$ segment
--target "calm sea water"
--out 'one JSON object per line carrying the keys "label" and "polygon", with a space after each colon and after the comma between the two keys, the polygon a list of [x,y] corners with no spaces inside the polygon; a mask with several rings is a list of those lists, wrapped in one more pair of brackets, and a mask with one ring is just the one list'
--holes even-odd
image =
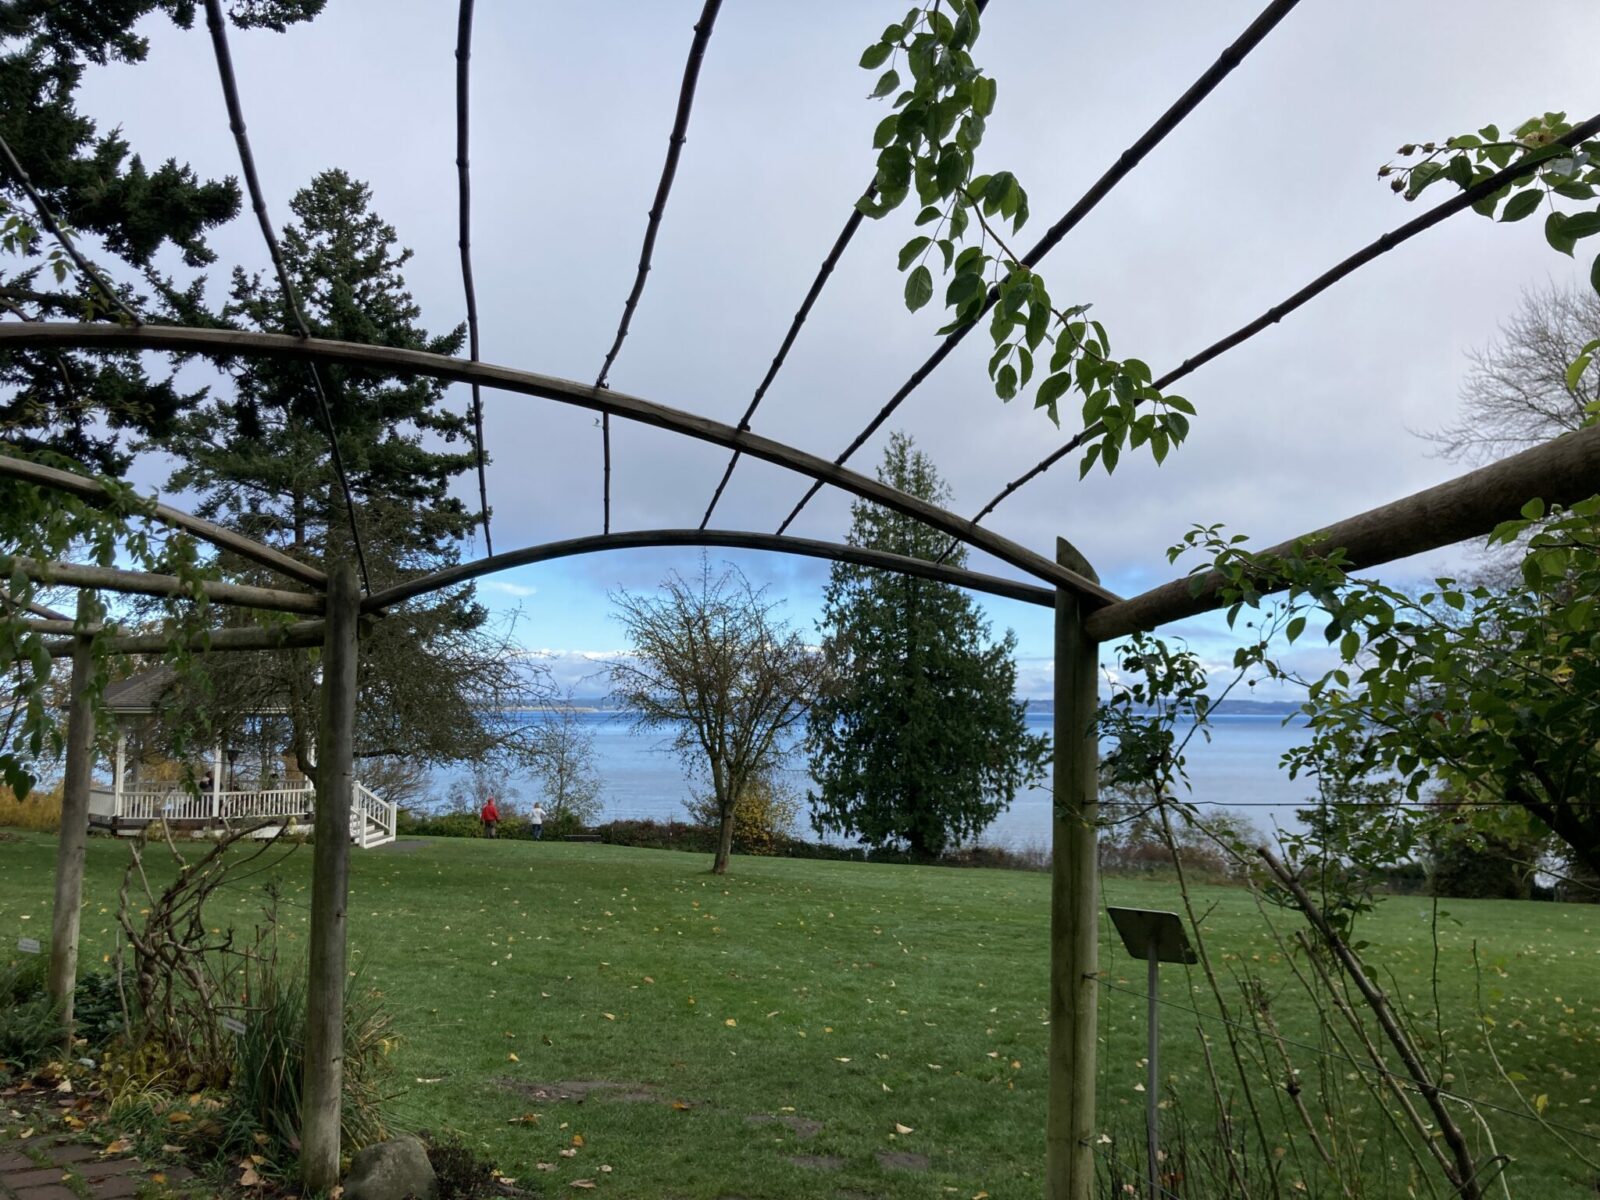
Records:
{"label": "calm sea water", "polygon": [[[1206,805],[1242,808],[1265,833],[1277,825],[1294,827],[1293,808],[1304,806],[1314,790],[1306,780],[1291,781],[1278,765],[1282,753],[1305,739],[1298,722],[1285,727],[1281,715],[1214,715],[1211,743],[1194,738],[1187,753],[1193,800]],[[581,720],[594,737],[595,763],[602,782],[603,819],[683,820],[692,788],[679,759],[659,736],[634,733],[627,713],[584,713]],[[985,843],[1015,847],[1049,843],[1050,795],[1046,788],[1035,788],[1019,795],[1010,810],[998,817],[982,839]],[[540,793],[537,781],[531,777],[510,780],[516,800],[530,803]],[[802,794],[811,781],[799,756],[790,778]],[[1027,721],[1033,732],[1050,733],[1052,717],[1031,712]],[[434,780],[434,792],[443,797],[460,773],[440,772]],[[528,721],[543,720],[541,714],[526,714]]]}

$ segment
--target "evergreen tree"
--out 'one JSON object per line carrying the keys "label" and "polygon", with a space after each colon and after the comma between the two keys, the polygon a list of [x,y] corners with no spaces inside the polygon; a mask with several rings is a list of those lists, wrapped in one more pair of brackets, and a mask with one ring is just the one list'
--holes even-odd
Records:
{"label": "evergreen tree", "polygon": [[[1042,776],[1049,740],[1026,732],[1026,703],[1015,700],[1015,636],[1009,631],[998,642],[971,598],[954,586],[836,562],[826,591],[821,625],[831,682],[810,712],[806,739],[812,774],[822,789],[810,795],[815,829],[856,836],[873,846],[900,845],[921,856],[933,856],[980,833],[1023,789]],[[938,558],[947,537],[916,520],[860,500],[853,507],[849,543],[926,559]],[[950,494],[929,459],[905,435],[892,435],[878,480],[933,503],[945,504]],[[960,547],[945,559],[959,566],[966,558]]]}
{"label": "evergreen tree", "polygon": [[[170,248],[188,268],[200,269],[215,260],[205,234],[237,214],[241,195],[233,178],[206,181],[172,158],[151,168],[116,129],[104,133],[74,105],[76,91],[88,66],[143,62],[148,41],[133,31],[141,20],[161,12],[185,28],[195,19],[194,0],[0,0],[0,134],[51,214],[75,232],[117,294],[145,318],[180,323],[207,322],[199,280],[180,286],[154,268],[158,252]],[[175,387],[172,375],[151,376],[139,354],[90,355],[62,350],[10,352],[0,356],[0,435],[16,446],[56,451],[108,473],[120,474],[130,461],[122,437],[164,435],[177,415],[200,397]],[[89,280],[79,276],[43,230],[16,170],[0,163],[0,220],[9,261],[0,272],[0,308],[25,320],[116,317],[115,307]],[[277,28],[315,16],[326,0],[245,0],[230,7],[235,25]]]}
{"label": "evergreen tree", "polygon": [[[353,555],[349,513],[338,479],[316,386],[304,363],[260,357],[235,366],[233,390],[214,393],[182,419],[162,446],[181,460],[169,486],[199,494],[197,513],[320,566]],[[460,543],[476,529],[481,517],[450,492],[454,480],[475,465],[468,418],[445,407],[445,384],[429,378],[395,378],[356,368],[323,367],[321,376],[332,426],[342,453],[372,586],[377,588],[458,562]],[[487,614],[467,584],[409,602],[377,625],[363,643],[363,696],[358,719],[358,754],[440,761],[529,752],[532,730],[502,717],[501,709],[528,701],[533,676],[486,626]],[[461,349],[463,327],[435,336],[425,329],[401,273],[412,252],[399,246],[397,231],[372,210],[369,188],[338,170],[328,170],[295,195],[281,239],[288,270],[313,336],[451,355]],[[281,332],[286,322],[285,300],[276,281],[236,271],[225,319],[250,327]],[[301,762],[314,726],[310,669],[303,656],[285,655],[283,661]],[[237,575],[251,576],[248,564],[228,563]]]}

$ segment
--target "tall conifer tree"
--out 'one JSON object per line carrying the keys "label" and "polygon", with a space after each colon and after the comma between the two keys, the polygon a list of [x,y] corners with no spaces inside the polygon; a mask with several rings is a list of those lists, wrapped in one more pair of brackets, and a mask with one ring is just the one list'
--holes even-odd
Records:
{"label": "tall conifer tree", "polygon": [[[825,597],[822,627],[831,683],[811,710],[806,737],[812,773],[821,790],[810,795],[815,828],[858,837],[874,846],[903,846],[919,856],[933,856],[978,834],[1042,773],[1049,741],[1026,732],[1026,703],[1015,698],[1015,634],[991,641],[989,625],[968,595],[953,586],[846,563],[835,563]],[[849,543],[931,560],[943,552],[948,538],[927,525],[865,500],[853,505]],[[950,494],[931,462],[906,435],[894,434],[878,473],[879,480],[932,503],[945,504]],[[960,547],[945,560],[958,565],[966,560]]]}

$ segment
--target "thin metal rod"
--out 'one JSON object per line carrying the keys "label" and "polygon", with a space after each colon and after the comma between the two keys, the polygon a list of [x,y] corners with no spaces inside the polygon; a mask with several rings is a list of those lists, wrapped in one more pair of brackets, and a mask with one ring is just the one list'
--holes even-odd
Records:
{"label": "thin metal rod", "polygon": [[[228,529],[166,505],[141,500],[141,510],[155,520],[193,535],[213,545],[320,590],[326,588],[326,576],[321,570]],[[0,475],[74,494],[97,503],[109,502],[115,494],[102,481],[10,456],[0,455]]]}
{"label": "thin metal rod", "polygon": [[590,536],[533,546],[444,569],[374,593],[363,601],[364,612],[378,612],[422,595],[503,570],[562,558],[612,550],[665,546],[701,546],[760,550],[852,563],[933,580],[1046,607],[1055,605],[1055,590],[964,569],[935,564],[927,560],[854,546],[762,533],[692,529],[638,530]]}
{"label": "thin metal rod", "polygon": [[8,574],[19,572],[29,578],[48,584],[154,596],[194,597],[197,593],[216,603],[273,611],[320,614],[323,608],[323,595],[236,584],[212,580],[189,581],[173,576],[59,562],[44,562],[24,557],[0,555],[0,570]]}
{"label": "thin metal rod", "polygon": [[82,275],[116,308],[135,325],[140,324],[140,318],[81,252],[62,224],[55,217],[5,139],[0,136],[0,155],[27,195],[40,221],[66,252]]}
{"label": "thin metal rod", "polygon": [[[230,124],[251,202],[278,278],[285,308],[300,337],[310,339],[311,333],[270,218],[247,133],[220,0],[205,0],[207,20]],[[353,543],[364,587],[371,590],[366,561],[357,521],[356,510],[323,379],[315,363],[310,362],[308,368],[329,443],[333,464],[346,505]]]}
{"label": "thin metal rod", "polygon": [[[1489,533],[1502,521],[1516,518],[1527,501],[1538,497],[1550,505],[1568,505],[1600,492],[1600,425],[1569,434],[1409,496],[1272,547],[1264,553],[1281,557],[1295,553],[1298,544],[1314,538],[1311,553],[1343,548],[1350,569],[1364,569]],[[1215,572],[1204,576],[1179,578],[1089,615],[1087,625],[1093,637],[1105,641],[1219,607],[1225,579]]]}
{"label": "thin metal rod", "polygon": [[958,538],[1047,583],[1074,591],[1090,609],[1114,602],[1119,598],[1107,589],[990,530],[974,527],[954,513],[786,444],[732,426],[626,394],[553,377],[409,349],[258,332],[147,325],[133,330],[98,323],[0,323],[0,349],[65,345],[88,349],[160,349],[223,357],[269,357],[309,359],[401,375],[419,375],[460,382],[480,381],[484,386],[537,397],[618,416],[723,446],[825,481],[855,495],[917,519],[939,531]]}
{"label": "thin metal rod", "polygon": [[[721,5],[721,0],[706,0],[700,16],[694,27],[694,35],[684,71],[668,150],[648,219],[634,283],[625,302],[622,316],[613,341],[595,381],[595,388],[607,388],[609,372],[626,338],[649,272],[656,240],[683,146],[705,49]],[[603,532],[610,532],[611,502],[611,459],[609,413],[602,413],[603,467]]]}
{"label": "thin metal rod", "polygon": [[[877,188],[875,178],[863,191],[829,252],[823,261],[774,358],[739,422],[739,429],[748,429],[754,414],[784,362],[811,310],[864,218],[860,205],[876,198]],[[705,529],[739,461],[740,452],[735,450],[731,456],[700,523],[700,528]],[[987,7],[989,0],[978,0],[977,8],[981,15]]]}
{"label": "thin metal rod", "polygon": [[[1295,7],[1299,0],[1273,0],[1215,62],[1123,153],[1021,259],[1024,266],[1034,267],[1170,134],[1174,131],[1280,22]],[[998,287],[990,288],[983,307],[971,322],[950,333],[834,461],[840,466],[847,462],[975,327],[998,300]],[[784,532],[820,489],[811,487],[777,530]]]}
{"label": "thin metal rod", "polygon": [[1161,1200],[1163,1189],[1160,1181],[1159,1126],[1159,1103],[1160,1075],[1158,1062],[1159,1052],[1159,989],[1160,963],[1158,955],[1158,939],[1153,935],[1147,949],[1147,1081],[1146,1088],[1147,1166],[1150,1189],[1149,1194],[1152,1200]]}
{"label": "thin metal rod", "polygon": [[[456,162],[458,183],[459,225],[458,243],[465,299],[471,362],[480,361],[480,336],[471,251],[471,189],[469,143],[470,64],[474,0],[461,0],[458,23],[456,89],[457,136]],[[473,384],[471,388],[472,415],[474,424],[476,463],[486,553],[492,556],[493,550],[487,497],[481,385]]]}
{"label": "thin metal rod", "polygon": [[[1153,383],[1154,388],[1163,390],[1229,350],[1259,334],[1363,266],[1519,178],[1534,172],[1545,160],[1517,162],[1361,248],[1258,317],[1189,358]],[[1077,434],[999,492],[972,519],[980,523],[1005,500],[1095,436],[1104,432],[1104,426],[1098,422]],[[1570,147],[1600,132],[1600,113],[1580,124],[1557,141]]]}
{"label": "thin metal rod", "polygon": [[[224,652],[250,652],[321,646],[326,625],[321,619],[273,626],[233,627],[197,631],[176,637],[162,633],[148,634],[104,635],[96,639],[93,649],[99,655],[163,654],[180,647],[195,653]],[[46,649],[51,657],[64,657],[71,654],[75,639],[45,642]]]}
{"label": "thin metal rod", "polygon": [[[782,366],[812,308],[865,216],[857,207],[853,209],[842,230],[820,267],[777,352],[737,425],[740,430],[748,430],[753,415]],[[700,528],[705,529],[738,463],[741,453],[737,448],[731,455],[700,523]],[[871,184],[863,195],[864,200],[876,197],[876,184]]]}

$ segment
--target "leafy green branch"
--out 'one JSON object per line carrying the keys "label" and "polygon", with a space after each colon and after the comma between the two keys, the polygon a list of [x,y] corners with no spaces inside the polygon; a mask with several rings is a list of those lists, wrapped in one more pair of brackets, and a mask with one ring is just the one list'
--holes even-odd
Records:
{"label": "leafy green branch", "polygon": [[[1381,166],[1378,176],[1390,180],[1390,188],[1410,202],[1433,184],[1445,179],[1465,191],[1515,163],[1538,164],[1538,169],[1472,204],[1475,212],[1503,223],[1516,223],[1545,209],[1544,235],[1551,248],[1574,258],[1578,242],[1600,232],[1600,139],[1589,139],[1571,147],[1558,141],[1575,128],[1562,112],[1550,112],[1525,120],[1507,136],[1494,124],[1438,142],[1410,143],[1398,148],[1399,157],[1416,161]],[[1567,368],[1567,385],[1572,390],[1600,352],[1600,339],[1595,339]],[[1590,267],[1590,284],[1600,293],[1600,257],[1597,253]],[[1591,417],[1600,417],[1600,410],[1591,405]]]}
{"label": "leafy green branch", "polygon": [[907,308],[917,312],[935,297],[934,263],[948,280],[942,302],[951,319],[939,332],[944,336],[971,325],[992,309],[989,331],[995,348],[988,367],[997,397],[1009,403],[1040,377],[1033,401],[1059,426],[1059,401],[1075,388],[1081,396],[1084,427],[1098,435],[1089,445],[1080,474],[1099,463],[1112,472],[1124,448],[1148,445],[1158,464],[1188,433],[1193,406],[1181,396],[1164,396],[1153,386],[1151,369],[1139,359],[1114,360],[1103,324],[1087,318],[1088,304],[1056,308],[1041,275],[1007,244],[1000,225],[1007,220],[1014,235],[1029,217],[1027,193],[1013,173],[974,174],[976,154],[995,104],[997,85],[975,64],[970,51],[981,30],[976,0],[933,0],[890,26],[862,53],[861,67],[875,71],[886,66],[870,96],[880,99],[892,96],[895,111],[878,123],[872,143],[879,152],[874,190],[857,202],[860,211],[875,220],[902,206],[914,189],[921,207],[914,224],[929,231],[910,238],[898,254]]}

